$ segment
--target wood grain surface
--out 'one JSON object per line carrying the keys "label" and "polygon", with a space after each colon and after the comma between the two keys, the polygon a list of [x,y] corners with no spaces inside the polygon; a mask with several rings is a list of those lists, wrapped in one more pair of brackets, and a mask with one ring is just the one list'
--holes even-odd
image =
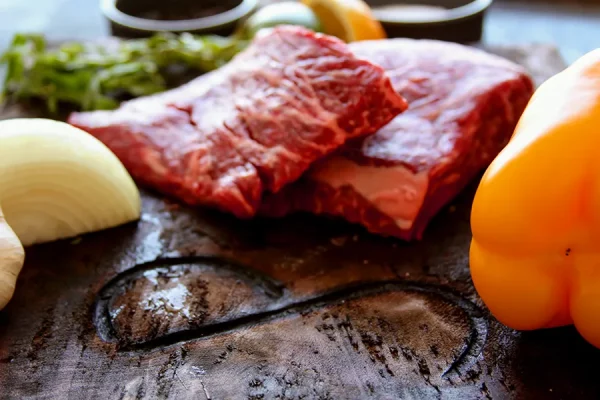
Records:
{"label": "wood grain surface", "polygon": [[[14,300],[0,315],[0,399],[509,399],[600,399],[598,351],[583,341],[572,328],[520,333],[505,328],[490,317],[473,290],[468,271],[469,214],[476,181],[453,204],[443,210],[429,228],[424,241],[410,244],[377,237],[343,222],[303,215],[277,220],[240,221],[211,210],[186,208],[152,193],[143,193],[143,215],[140,222],[82,237],[80,241],[64,241],[28,249],[27,260]],[[492,49],[528,67],[539,84],[565,65],[552,46],[524,46]],[[5,110],[2,118],[33,113],[19,108]]]}

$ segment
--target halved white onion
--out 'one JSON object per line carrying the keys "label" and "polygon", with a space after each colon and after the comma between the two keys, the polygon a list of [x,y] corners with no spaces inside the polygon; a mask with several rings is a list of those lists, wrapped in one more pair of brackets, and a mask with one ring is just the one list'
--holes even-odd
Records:
{"label": "halved white onion", "polygon": [[[67,238],[120,225],[140,218],[141,205],[139,192],[131,177],[116,156],[101,142],[87,133],[66,123],[45,119],[21,119],[0,120],[0,310],[4,307],[12,296],[16,279],[23,263],[23,257],[18,261],[24,246]],[[16,246],[14,234],[19,239]]]}

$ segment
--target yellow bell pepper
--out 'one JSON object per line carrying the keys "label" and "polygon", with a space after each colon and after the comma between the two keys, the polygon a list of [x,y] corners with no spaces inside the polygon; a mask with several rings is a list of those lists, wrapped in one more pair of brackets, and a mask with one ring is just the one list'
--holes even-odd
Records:
{"label": "yellow bell pepper", "polygon": [[471,275],[477,291],[494,316],[505,325],[518,330],[530,330],[574,324],[583,337],[594,345],[600,348],[600,49],[586,55],[539,87],[524,112],[509,143],[491,164],[481,181],[474,200],[471,217],[473,237],[470,252]]}

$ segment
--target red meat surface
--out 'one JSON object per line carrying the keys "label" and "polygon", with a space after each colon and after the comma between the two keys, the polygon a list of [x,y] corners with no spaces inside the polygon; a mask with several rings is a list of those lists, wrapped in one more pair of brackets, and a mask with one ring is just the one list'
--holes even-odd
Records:
{"label": "red meat surface", "polygon": [[98,138],[112,150],[138,182],[190,204],[212,206],[244,218],[255,215],[265,191],[277,192],[285,185],[298,179],[314,161],[334,151],[349,139],[371,134],[386,124],[406,108],[406,102],[393,88],[382,67],[354,56],[346,44],[334,38],[297,27],[280,27],[254,40],[252,44],[224,67],[202,76],[179,88],[160,94],[125,102],[118,110],[72,113],[69,122]]}
{"label": "red meat surface", "polygon": [[508,141],[534,89],[532,81],[522,68],[508,61],[473,48],[455,44],[424,40],[394,39],[378,41],[353,43],[350,47],[355,54],[381,66],[386,70],[396,90],[409,101],[409,109],[373,135],[347,144],[342,150],[313,166],[302,179],[278,193],[265,197],[261,214],[279,217],[297,210],[342,217],[351,222],[361,224],[374,233],[406,239],[420,239],[431,218],[491,162]]}

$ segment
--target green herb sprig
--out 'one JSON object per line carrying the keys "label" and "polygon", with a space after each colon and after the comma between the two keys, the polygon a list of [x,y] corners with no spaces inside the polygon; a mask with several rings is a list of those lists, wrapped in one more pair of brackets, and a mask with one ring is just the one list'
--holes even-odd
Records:
{"label": "green herb sprig", "polygon": [[111,109],[118,106],[120,98],[144,96],[167,90],[167,70],[175,64],[200,72],[207,72],[218,68],[228,62],[247,45],[248,41],[238,37],[200,36],[185,33],[180,35],[161,33],[145,39],[121,40],[114,39],[96,43],[66,43],[57,47],[50,47],[42,35],[16,34],[9,48],[0,58],[0,65],[6,65],[6,74],[0,98],[0,102],[39,99],[43,100],[48,110],[53,113],[57,112],[59,104],[66,103],[80,110]]}

